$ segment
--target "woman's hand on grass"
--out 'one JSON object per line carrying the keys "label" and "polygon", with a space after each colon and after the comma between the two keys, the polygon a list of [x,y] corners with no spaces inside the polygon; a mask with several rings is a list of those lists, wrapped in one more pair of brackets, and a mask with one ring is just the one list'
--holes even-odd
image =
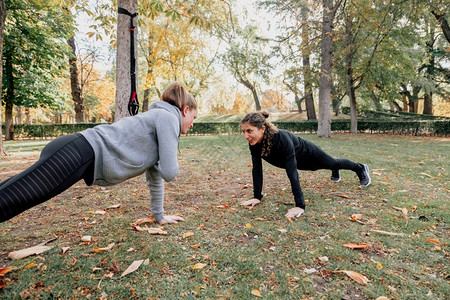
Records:
{"label": "woman's hand on grass", "polygon": [[289,219],[290,220],[295,220],[297,218],[301,217],[304,213],[304,209],[303,209],[299,207],[296,207],[289,209],[287,213],[286,212],[285,217]]}
{"label": "woman's hand on grass", "polygon": [[259,199],[254,198],[249,200],[245,200],[241,202],[240,201],[240,205],[250,207],[250,208],[253,207],[261,202]]}
{"label": "woman's hand on grass", "polygon": [[182,221],[186,221],[180,216],[164,216],[164,218],[158,222],[161,225],[171,223],[177,223]]}

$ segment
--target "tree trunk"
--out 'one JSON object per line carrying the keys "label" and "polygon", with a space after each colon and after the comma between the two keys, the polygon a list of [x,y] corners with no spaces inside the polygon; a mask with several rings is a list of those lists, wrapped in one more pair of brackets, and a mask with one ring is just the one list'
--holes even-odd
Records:
{"label": "tree trunk", "polygon": [[8,51],[4,56],[5,62],[4,67],[5,67],[4,71],[9,81],[4,100],[5,106],[5,140],[12,140],[11,134],[13,123],[13,101],[15,97],[15,90],[13,72],[12,58],[12,54]]}
{"label": "tree trunk", "polygon": [[382,109],[382,107],[380,101],[374,92],[375,91],[371,91],[371,96],[372,102],[373,102],[375,106],[377,111],[381,111]]}
{"label": "tree trunk", "polygon": [[347,51],[346,56],[346,62],[347,84],[347,93],[349,98],[350,106],[351,123],[350,130],[351,133],[357,133],[357,128],[358,122],[357,118],[356,101],[355,90],[353,76],[353,69],[352,62],[354,53],[353,44],[352,24],[350,19],[347,16],[345,19],[345,43]]}
{"label": "tree trunk", "polygon": [[433,96],[432,92],[429,92],[424,95],[424,101],[423,114],[432,115],[433,115],[433,111],[432,96]]}
{"label": "tree trunk", "polygon": [[13,104],[10,102],[6,102],[5,105],[5,140],[13,140],[14,138],[13,133],[14,129],[13,122]]}
{"label": "tree trunk", "polygon": [[432,13],[438,21],[440,25],[446,39],[447,39],[448,43],[450,43],[450,27],[448,21],[447,23],[446,14],[444,13],[440,13],[436,11],[432,11]]}
{"label": "tree trunk", "polygon": [[[2,117],[2,90],[3,90],[2,86],[3,64],[3,55],[0,55],[0,161],[2,156],[7,154],[5,150],[3,145],[2,130],[2,126],[3,122]],[[5,0],[0,0],[0,54],[4,53],[3,52],[3,46],[4,28],[6,16],[6,5]]]}
{"label": "tree trunk", "polygon": [[261,106],[257,93],[256,88],[253,86],[251,86],[250,89],[252,93],[255,103],[256,110],[259,111],[261,110]]}
{"label": "tree trunk", "polygon": [[331,137],[331,114],[330,109],[332,77],[332,35],[334,14],[333,7],[333,0],[323,0],[323,19],[322,26],[321,69],[319,85],[319,117],[317,135],[320,137]]}
{"label": "tree trunk", "polygon": [[302,101],[302,97],[301,99],[295,92],[295,103],[297,104],[298,112],[301,113],[303,112],[301,105]]}
{"label": "tree trunk", "polygon": [[302,6],[301,12],[304,23],[302,27],[302,57],[304,80],[304,95],[308,121],[309,120],[315,120],[317,119],[314,105],[314,101],[312,91],[312,81],[310,61],[310,55],[311,51],[309,46],[310,38],[310,28],[309,26],[306,7]]}
{"label": "tree trunk", "polygon": [[[130,67],[131,63],[130,50],[130,16],[123,14],[118,14],[117,33],[116,73],[116,92],[115,107],[114,120],[117,121],[124,117],[129,116],[128,107],[128,103],[130,98],[131,88],[131,78]],[[118,7],[125,9],[132,14],[137,13],[137,0],[118,0]],[[132,18],[134,27],[134,47],[135,51],[134,55],[136,56],[137,52],[137,17]],[[137,73],[137,63],[136,65],[136,75]]]}
{"label": "tree trunk", "polygon": [[148,88],[144,90],[142,106],[142,112],[144,112],[148,111],[149,103],[150,89]]}
{"label": "tree trunk", "polygon": [[70,71],[71,93],[74,104],[75,116],[75,120],[78,124],[84,122],[84,102],[82,96],[82,92],[80,86],[78,74],[75,38],[73,35],[68,41],[68,43],[72,50],[72,55],[69,59]]}
{"label": "tree trunk", "polygon": [[252,93],[255,103],[256,110],[259,111],[261,110],[261,105],[257,93],[255,85],[252,84],[248,81],[238,74],[238,81],[250,90]]}
{"label": "tree trunk", "polygon": [[149,87],[145,89],[144,92],[142,107],[142,112],[143,112],[147,111],[149,106],[150,88],[151,85],[154,85],[153,78],[153,72],[154,62],[151,58],[153,54],[154,50],[153,49],[153,34],[150,33],[148,38],[148,42],[147,67],[147,79],[146,86]]}

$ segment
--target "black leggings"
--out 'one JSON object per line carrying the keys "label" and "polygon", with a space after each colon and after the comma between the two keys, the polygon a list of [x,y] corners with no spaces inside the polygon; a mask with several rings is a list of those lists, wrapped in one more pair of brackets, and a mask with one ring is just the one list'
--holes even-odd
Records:
{"label": "black leggings", "polygon": [[86,139],[81,134],[77,133],[60,137],[47,144],[42,151],[39,160],[27,169],[20,173],[0,183],[0,222],[3,222],[34,206],[39,204],[59,194],[67,189],[81,179],[85,180],[86,184],[91,185],[93,181],[94,163],[94,151]]}
{"label": "black leggings", "polygon": [[298,169],[303,170],[309,170],[313,171],[321,169],[336,170],[344,169],[345,170],[351,170],[357,172],[362,169],[362,165],[358,163],[353,162],[347,159],[336,159],[332,157],[326,153],[314,144],[306,140],[303,141],[307,144],[307,152],[301,156],[301,159],[297,158]]}

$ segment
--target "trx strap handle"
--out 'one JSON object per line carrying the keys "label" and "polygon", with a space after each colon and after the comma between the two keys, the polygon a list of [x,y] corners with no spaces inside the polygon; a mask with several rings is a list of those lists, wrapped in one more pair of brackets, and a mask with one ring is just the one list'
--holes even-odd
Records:
{"label": "trx strap handle", "polygon": [[130,64],[131,86],[131,93],[128,105],[128,109],[129,113],[133,116],[137,114],[139,109],[139,104],[137,96],[136,85],[136,65],[134,36],[134,31],[135,27],[133,24],[133,18],[139,14],[135,13],[132,14],[127,10],[118,6],[118,13],[128,15],[130,18]]}

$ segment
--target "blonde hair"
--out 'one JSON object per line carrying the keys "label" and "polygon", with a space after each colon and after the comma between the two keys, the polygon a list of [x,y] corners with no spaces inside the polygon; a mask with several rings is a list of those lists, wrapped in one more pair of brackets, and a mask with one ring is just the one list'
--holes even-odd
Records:
{"label": "blonde hair", "polygon": [[269,118],[269,113],[265,111],[260,112],[255,112],[249,113],[242,118],[241,123],[247,123],[260,129],[265,125],[265,129],[262,141],[262,149],[261,156],[267,157],[270,152],[273,142],[272,140],[275,133],[278,133],[278,129],[271,122],[267,121],[268,116]]}
{"label": "blonde hair", "polygon": [[177,107],[180,111],[187,105],[189,98],[189,94],[185,88],[179,83],[178,82],[174,82],[168,85],[161,95],[161,100],[169,103]]}
{"label": "blonde hair", "polygon": [[193,110],[193,109],[197,110],[198,108],[197,102],[196,101],[194,97],[190,92],[188,95],[187,107],[188,105],[189,109],[189,110]]}

